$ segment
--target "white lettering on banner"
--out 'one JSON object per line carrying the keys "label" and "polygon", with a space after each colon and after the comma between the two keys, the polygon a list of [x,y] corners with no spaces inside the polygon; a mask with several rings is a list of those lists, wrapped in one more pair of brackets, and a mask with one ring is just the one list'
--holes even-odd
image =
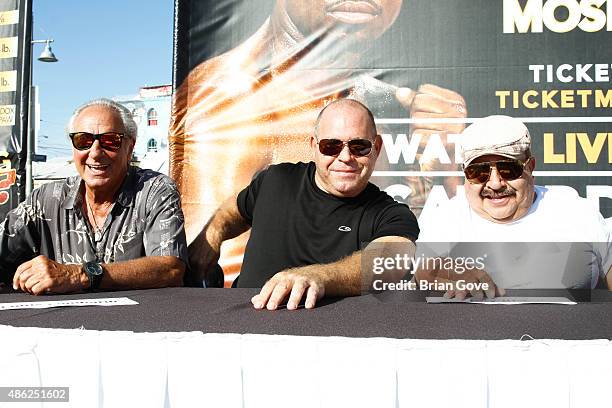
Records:
{"label": "white lettering on banner", "polygon": [[[533,82],[538,83],[543,82],[552,83],[556,80],[564,83],[568,83],[573,81],[581,83],[584,82],[588,83],[597,82],[610,82],[610,70],[612,64],[590,64],[560,64],[555,70],[553,65],[543,65],[539,64],[529,65],[528,69],[533,73]],[[546,75],[541,75],[546,68]]]}
{"label": "white lettering on banner", "polygon": [[415,161],[421,137],[419,134],[415,135],[408,140],[407,134],[398,134],[394,141],[392,134],[382,134],[383,144],[390,164],[397,164],[400,160],[400,156],[403,157],[403,163],[414,163]]}
{"label": "white lettering on banner", "polygon": [[421,156],[417,161],[422,164],[437,160],[443,164],[451,164],[451,160],[447,148],[452,147],[455,152],[454,157],[454,163],[461,163],[461,158],[459,149],[455,147],[459,137],[457,134],[446,134],[447,146],[446,148],[439,134],[432,134],[425,138],[420,134],[416,132],[409,137],[405,134],[401,133],[396,135],[388,134],[382,134],[383,144],[385,150],[390,164],[397,164],[401,162],[405,164],[414,164],[417,160],[417,154],[422,146],[422,152]]}
{"label": "white lettering on banner", "polygon": [[450,158],[442,141],[439,134],[432,134],[429,138],[424,150],[421,158],[419,162],[421,163],[425,163],[433,161],[437,159],[442,164],[450,164],[451,162]]}
{"label": "white lettering on banner", "polygon": [[[546,0],[527,0],[524,9],[518,0],[503,0],[503,33],[510,33],[542,33],[544,28],[557,33],[566,33],[578,28],[585,32],[597,32],[603,30],[612,31],[612,0]],[[559,8],[564,8],[567,13],[567,18],[559,20],[556,13]],[[605,5],[606,11],[601,9]]]}

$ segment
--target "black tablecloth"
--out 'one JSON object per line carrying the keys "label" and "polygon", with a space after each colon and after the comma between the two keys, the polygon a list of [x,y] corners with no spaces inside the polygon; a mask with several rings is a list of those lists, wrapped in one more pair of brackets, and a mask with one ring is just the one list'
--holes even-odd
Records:
{"label": "black tablecloth", "polygon": [[126,330],[138,332],[199,331],[210,333],[242,333],[325,336],[408,338],[419,339],[520,339],[525,333],[535,338],[571,339],[612,339],[612,293],[598,291],[589,302],[572,305],[488,305],[466,304],[426,304],[423,293],[408,293],[392,292],[339,299],[325,299],[313,310],[300,309],[293,311],[283,309],[275,311],[254,310],[249,299],[259,291],[252,289],[221,289],[167,288],[163,289],[36,297],[22,293],[0,294],[0,302],[13,302],[113,297],[128,297],[138,302],[136,306],[88,307],[72,307],[0,311],[0,324],[23,327],[68,328],[83,328],[93,330]]}

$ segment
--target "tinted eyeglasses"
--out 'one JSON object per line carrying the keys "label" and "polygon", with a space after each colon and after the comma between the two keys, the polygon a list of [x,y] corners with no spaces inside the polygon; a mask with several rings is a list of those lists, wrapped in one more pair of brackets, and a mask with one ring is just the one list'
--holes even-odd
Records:
{"label": "tinted eyeglasses", "polygon": [[94,134],[87,132],[74,132],[69,134],[74,148],[78,150],[86,150],[91,148],[95,140],[99,140],[100,146],[104,149],[110,151],[118,151],[120,148],[124,137],[124,133],[116,132],[107,132],[99,134]]}
{"label": "tinted eyeglasses", "polygon": [[331,156],[336,156],[340,154],[346,144],[348,147],[351,154],[356,157],[361,157],[369,155],[372,150],[372,141],[367,139],[353,139],[348,141],[344,141],[337,139],[322,139],[317,142],[319,147],[319,151],[324,155]]}
{"label": "tinted eyeglasses", "polygon": [[498,173],[504,180],[511,181],[520,178],[523,173],[525,165],[529,162],[530,158],[527,161],[523,162],[516,160],[503,160],[470,164],[464,168],[464,173],[467,180],[473,184],[483,184],[487,182],[491,176],[492,168],[495,167]]}

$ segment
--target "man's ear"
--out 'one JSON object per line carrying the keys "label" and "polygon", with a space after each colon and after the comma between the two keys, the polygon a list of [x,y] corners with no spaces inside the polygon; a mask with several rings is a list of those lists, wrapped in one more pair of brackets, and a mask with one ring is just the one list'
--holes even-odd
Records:
{"label": "man's ear", "polygon": [[136,140],[130,138],[129,141],[130,144],[128,148],[128,167],[133,157],[133,151],[135,147],[135,144]]}
{"label": "man's ear", "polygon": [[536,166],[536,158],[532,156],[529,159],[529,160],[525,167],[527,171],[531,174],[532,174]]}
{"label": "man's ear", "polygon": [[315,158],[317,149],[318,149],[317,142],[314,136],[310,136],[310,138],[309,143],[311,148],[312,156],[313,160]]}
{"label": "man's ear", "polygon": [[377,153],[377,157],[379,155],[382,148],[383,141],[381,136],[378,133],[375,138],[374,145]]}
{"label": "man's ear", "polygon": [[310,136],[309,143],[310,143],[310,147],[314,149],[316,146],[316,138],[315,140],[314,136]]}

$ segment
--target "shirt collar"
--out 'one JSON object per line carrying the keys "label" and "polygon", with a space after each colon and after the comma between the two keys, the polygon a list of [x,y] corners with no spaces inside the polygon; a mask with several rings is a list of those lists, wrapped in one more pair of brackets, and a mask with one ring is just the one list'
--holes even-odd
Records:
{"label": "shirt collar", "polygon": [[80,191],[82,180],[80,176],[74,176],[66,179],[66,187],[68,191],[64,199],[62,204],[62,208],[67,209],[73,209],[79,206],[82,202]]}
{"label": "shirt collar", "polygon": [[[128,170],[128,173],[121,185],[118,197],[114,202],[124,207],[133,207],[137,188],[134,182],[134,178],[136,177],[136,167],[130,166]],[[79,176],[66,178],[66,186],[68,191],[61,206],[65,209],[73,209],[82,205],[82,197],[81,190],[83,183],[83,179]]]}
{"label": "shirt collar", "polygon": [[138,186],[136,184],[135,179],[137,176],[136,172],[137,168],[132,166],[129,166],[127,174],[122,183],[121,188],[120,186],[118,197],[114,202],[124,207],[133,207]]}

